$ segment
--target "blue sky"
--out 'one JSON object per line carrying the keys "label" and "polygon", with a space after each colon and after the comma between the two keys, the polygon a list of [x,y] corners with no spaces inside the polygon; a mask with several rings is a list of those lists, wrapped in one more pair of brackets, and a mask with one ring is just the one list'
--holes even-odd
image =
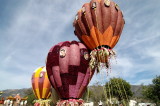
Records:
{"label": "blue sky", "polygon": [[[45,59],[49,49],[55,44],[62,41],[73,40],[78,40],[73,32],[74,30],[72,23],[75,17],[77,10],[79,10],[84,3],[90,0],[27,0],[1,0],[0,3],[0,57],[0,90],[6,89],[27,88],[31,87],[31,76],[34,70],[39,67],[45,65]],[[117,77],[121,77],[130,83],[135,85],[140,84],[150,84],[152,79],[157,75],[160,75],[160,13],[159,9],[160,5],[160,0],[115,0],[119,5],[124,14],[125,19],[126,23],[120,40],[114,49],[117,53],[117,59],[116,57],[117,64],[113,59],[111,72],[108,76],[104,77],[104,82],[113,76]],[[96,82],[102,82],[101,75],[106,72],[102,69],[102,74],[97,75],[92,79],[91,84],[93,84]]]}

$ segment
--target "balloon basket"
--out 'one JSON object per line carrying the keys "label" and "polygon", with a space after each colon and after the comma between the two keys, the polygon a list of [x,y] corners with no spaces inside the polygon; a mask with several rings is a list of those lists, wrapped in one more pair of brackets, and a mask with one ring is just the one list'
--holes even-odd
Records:
{"label": "balloon basket", "polygon": [[41,100],[35,100],[35,102],[34,106],[50,106],[51,100],[47,99],[48,100],[44,100],[40,99]]}
{"label": "balloon basket", "polygon": [[56,106],[83,106],[84,101],[81,99],[70,99],[68,100],[62,100],[58,101]]}
{"label": "balloon basket", "polygon": [[[115,51],[114,51],[111,49],[101,46],[102,47],[99,47],[91,51],[90,55],[91,61],[90,59],[89,65],[91,69],[97,69],[97,73],[98,71],[99,73],[100,67],[104,67],[108,69],[110,66],[110,59],[114,57],[115,59],[116,55]],[[102,63],[104,64],[101,64]]]}

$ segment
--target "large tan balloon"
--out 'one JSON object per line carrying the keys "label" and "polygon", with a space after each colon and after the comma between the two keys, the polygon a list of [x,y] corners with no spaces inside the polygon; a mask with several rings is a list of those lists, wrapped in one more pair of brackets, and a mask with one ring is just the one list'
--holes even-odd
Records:
{"label": "large tan balloon", "polygon": [[122,12],[116,3],[115,3],[111,0],[91,0],[90,3],[85,3],[82,7],[78,12],[75,20],[73,24],[75,28],[75,33],[80,40],[82,41],[92,50],[98,47],[103,46],[108,46],[109,48],[113,48],[117,43],[120,37],[125,21],[124,21]]}
{"label": "large tan balloon", "polygon": [[92,50],[90,54],[91,58],[90,65],[91,69],[94,69],[96,66],[98,70],[100,66],[100,63],[105,63],[105,65],[108,69],[109,65],[109,63],[108,59],[109,59],[115,55],[115,52],[112,50],[119,40],[121,34],[125,23],[122,12],[116,3],[111,0],[91,0],[90,3],[85,3],[82,7],[78,12],[74,21],[73,25],[75,28],[75,34],[79,39],[81,41],[91,50]]}

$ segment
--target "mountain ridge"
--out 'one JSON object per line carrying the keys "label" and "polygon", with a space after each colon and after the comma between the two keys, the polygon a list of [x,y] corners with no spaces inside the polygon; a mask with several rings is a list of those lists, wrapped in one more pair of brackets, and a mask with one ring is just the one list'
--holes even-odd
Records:
{"label": "mountain ridge", "polygon": [[[11,96],[13,97],[17,95],[18,93],[22,98],[28,95],[25,93],[29,90],[32,90],[32,88],[23,88],[21,89],[12,89],[0,90],[4,93],[0,96],[2,97],[6,97],[4,98]],[[136,97],[142,97],[142,93],[141,95],[143,85],[131,85],[131,91],[133,92],[133,96]],[[88,86],[92,88],[94,86]]]}

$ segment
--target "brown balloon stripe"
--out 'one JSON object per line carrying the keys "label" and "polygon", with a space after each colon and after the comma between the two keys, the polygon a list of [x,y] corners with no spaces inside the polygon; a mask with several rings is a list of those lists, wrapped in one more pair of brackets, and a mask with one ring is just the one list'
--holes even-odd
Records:
{"label": "brown balloon stripe", "polygon": [[105,5],[104,7],[104,0],[102,0],[101,3],[102,19],[103,30],[103,34],[104,33],[106,29],[110,26],[111,18],[111,6],[106,7]]}
{"label": "brown balloon stripe", "polygon": [[[90,5],[94,6],[93,5],[94,2],[96,4],[96,8],[95,9],[91,9],[92,19],[94,25],[102,34],[103,32],[102,19],[102,15],[100,3],[98,0],[92,0],[90,3]],[[97,34],[98,34],[97,30],[96,33]]]}
{"label": "brown balloon stripe", "polygon": [[[84,26],[87,26],[85,27],[87,32],[87,35],[89,35],[91,27],[93,26],[93,24],[91,18],[88,18],[88,17],[91,17],[91,14],[90,15],[91,12],[90,9],[91,7],[90,7],[89,3],[84,4],[82,8],[82,12],[80,12],[83,15],[81,17],[78,17],[82,19],[82,21],[84,22]],[[82,18],[81,18],[82,17]]]}
{"label": "brown balloon stripe", "polygon": [[118,14],[116,26],[114,32],[113,36],[114,34],[114,36],[119,35],[122,29],[123,29],[122,26],[124,25],[122,12],[120,11],[118,11]]}
{"label": "brown balloon stripe", "polygon": [[115,32],[116,24],[117,24],[118,12],[116,9],[114,1],[113,3],[112,1],[110,5],[111,9],[111,20],[110,25],[112,26],[113,30],[113,32]]}

